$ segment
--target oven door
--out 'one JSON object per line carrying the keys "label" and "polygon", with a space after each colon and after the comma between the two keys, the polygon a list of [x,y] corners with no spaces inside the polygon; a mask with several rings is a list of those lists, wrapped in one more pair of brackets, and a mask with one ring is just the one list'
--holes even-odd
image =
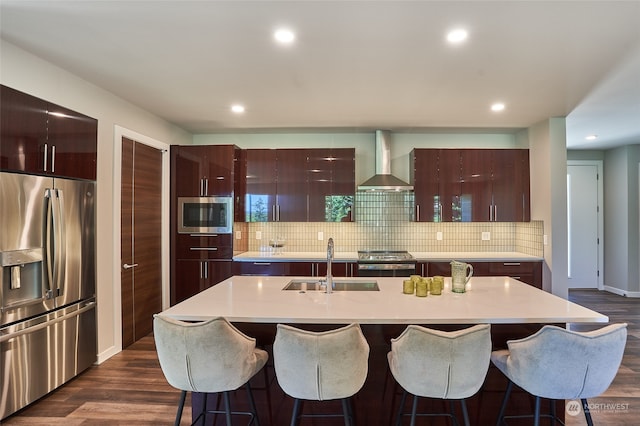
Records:
{"label": "oven door", "polygon": [[408,277],[416,273],[416,262],[396,262],[394,263],[358,263],[358,276],[363,277]]}

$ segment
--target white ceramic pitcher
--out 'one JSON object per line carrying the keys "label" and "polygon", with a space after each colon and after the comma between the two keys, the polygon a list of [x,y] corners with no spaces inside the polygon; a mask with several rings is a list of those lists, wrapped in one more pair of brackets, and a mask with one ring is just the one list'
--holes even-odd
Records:
{"label": "white ceramic pitcher", "polygon": [[473,266],[470,264],[453,260],[451,263],[452,292],[459,293],[464,293],[466,290],[466,284],[473,275]]}

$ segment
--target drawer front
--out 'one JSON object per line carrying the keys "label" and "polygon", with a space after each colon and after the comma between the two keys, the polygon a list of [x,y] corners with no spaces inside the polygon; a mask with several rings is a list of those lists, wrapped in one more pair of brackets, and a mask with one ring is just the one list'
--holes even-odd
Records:
{"label": "drawer front", "polygon": [[489,265],[489,272],[493,275],[507,275],[509,276],[515,274],[533,274],[533,273],[538,262],[490,262]]}
{"label": "drawer front", "polygon": [[278,262],[260,261],[258,262],[234,262],[234,275],[239,275],[273,276],[286,275],[288,262]]}
{"label": "drawer front", "polygon": [[231,234],[209,234],[205,235],[193,234],[178,234],[176,242],[176,258],[181,259],[192,259],[196,260],[209,259],[232,259],[233,255],[233,243]]}

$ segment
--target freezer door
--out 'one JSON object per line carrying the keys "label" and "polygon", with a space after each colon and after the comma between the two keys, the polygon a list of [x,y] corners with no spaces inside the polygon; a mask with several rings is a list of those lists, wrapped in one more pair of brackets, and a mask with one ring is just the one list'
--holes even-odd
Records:
{"label": "freezer door", "polygon": [[43,241],[44,236],[43,227],[45,214],[44,201],[46,191],[53,186],[53,179],[44,177],[2,172],[0,178],[0,326],[46,312],[54,308],[53,295],[43,280],[44,264]]}
{"label": "freezer door", "polygon": [[8,416],[48,393],[85,370],[96,361],[96,334],[95,301],[90,301],[81,303],[20,323],[0,329],[0,420]]}

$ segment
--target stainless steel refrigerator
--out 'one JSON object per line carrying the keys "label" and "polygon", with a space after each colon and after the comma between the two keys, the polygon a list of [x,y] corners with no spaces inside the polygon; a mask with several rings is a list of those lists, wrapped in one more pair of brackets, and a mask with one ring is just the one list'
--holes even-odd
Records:
{"label": "stainless steel refrigerator", "polygon": [[96,361],[96,313],[95,284],[96,280],[95,199],[95,182],[1,172],[0,177],[0,334],[0,420],[8,416],[68,381]]}

